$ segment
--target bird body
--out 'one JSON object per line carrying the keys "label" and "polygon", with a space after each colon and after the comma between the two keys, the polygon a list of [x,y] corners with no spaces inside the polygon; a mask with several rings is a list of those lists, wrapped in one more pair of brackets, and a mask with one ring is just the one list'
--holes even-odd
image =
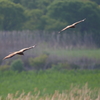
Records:
{"label": "bird body", "polygon": [[61,30],[62,31],[57,32],[59,33],[69,28],[75,28],[75,24],[76,25],[81,22],[85,21],[87,19],[82,19],[84,20],[81,20],[70,25],[69,25]]}
{"label": "bird body", "polygon": [[3,60],[6,59],[10,58],[18,54],[19,55],[24,55],[24,53],[23,52],[30,49],[35,47],[35,45],[33,46],[19,50],[20,51],[16,51],[12,53],[5,57],[4,58]]}

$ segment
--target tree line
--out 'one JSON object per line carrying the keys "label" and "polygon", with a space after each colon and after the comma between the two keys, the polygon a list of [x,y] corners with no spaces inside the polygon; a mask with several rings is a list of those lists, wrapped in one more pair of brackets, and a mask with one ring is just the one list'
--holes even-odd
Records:
{"label": "tree line", "polygon": [[100,11],[99,0],[93,1],[94,0],[89,1],[91,0],[0,0],[0,30],[42,30],[57,31],[61,29],[67,25],[71,24],[74,22],[82,19],[85,18],[88,20],[80,25],[77,29],[77,30],[82,31],[91,31],[96,32],[100,30],[99,25],[100,27]]}
{"label": "tree line", "polygon": [[97,44],[98,45],[100,44],[99,42],[100,30],[99,25],[100,27],[100,1],[98,0],[0,0],[0,30],[3,31],[10,31],[17,30],[15,31],[24,30],[37,30],[54,31],[58,31],[65,27],[66,26],[75,22],[83,19],[86,18],[86,21],[80,24],[76,29],[72,30],[71,29],[67,31],[77,31],[81,33],[81,34],[85,32],[91,33],[94,38],[94,40]]}

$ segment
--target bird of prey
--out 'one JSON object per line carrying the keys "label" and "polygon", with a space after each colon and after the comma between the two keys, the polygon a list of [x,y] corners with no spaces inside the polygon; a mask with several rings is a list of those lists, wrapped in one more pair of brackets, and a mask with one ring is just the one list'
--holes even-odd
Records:
{"label": "bird of prey", "polygon": [[85,21],[87,19],[82,19],[84,20],[81,20],[70,25],[69,25],[61,30],[62,31],[57,32],[59,33],[69,28],[75,28],[75,24],[76,25],[81,22]]}
{"label": "bird of prey", "polygon": [[6,59],[10,58],[18,54],[19,55],[24,55],[24,53],[23,52],[30,49],[35,47],[36,45],[26,48],[24,48],[18,51],[16,51],[3,58],[3,60]]}

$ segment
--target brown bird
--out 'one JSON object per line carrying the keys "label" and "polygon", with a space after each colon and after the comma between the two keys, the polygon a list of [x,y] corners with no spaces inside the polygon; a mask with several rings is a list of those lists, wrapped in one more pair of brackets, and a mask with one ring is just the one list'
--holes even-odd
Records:
{"label": "brown bird", "polygon": [[75,24],[76,26],[77,24],[86,20],[86,18],[82,20],[81,20],[70,25],[69,25],[60,31],[57,33],[59,33],[69,28],[75,28]]}
{"label": "brown bird", "polygon": [[3,60],[6,59],[10,58],[18,54],[19,55],[24,55],[24,53],[23,52],[30,49],[35,47],[36,45],[26,48],[24,48],[18,51],[16,51],[12,53],[5,57],[4,58]]}

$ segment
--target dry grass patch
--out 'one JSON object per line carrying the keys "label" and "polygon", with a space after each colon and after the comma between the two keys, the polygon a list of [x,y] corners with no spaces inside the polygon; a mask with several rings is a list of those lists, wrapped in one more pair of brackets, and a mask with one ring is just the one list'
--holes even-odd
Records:
{"label": "dry grass patch", "polygon": [[89,89],[87,85],[87,84],[81,88],[77,87],[73,87],[73,85],[70,90],[63,91],[61,94],[59,91],[55,91],[55,93],[51,95],[47,94],[46,94],[42,96],[41,97],[40,92],[39,90],[36,94],[32,95],[30,91],[28,94],[24,94],[26,93],[24,92],[20,94],[19,93],[19,92],[14,93],[16,94],[11,94],[9,93],[6,98],[3,99],[1,96],[0,100],[100,100],[100,90],[99,89],[97,90],[98,89],[93,90]]}

